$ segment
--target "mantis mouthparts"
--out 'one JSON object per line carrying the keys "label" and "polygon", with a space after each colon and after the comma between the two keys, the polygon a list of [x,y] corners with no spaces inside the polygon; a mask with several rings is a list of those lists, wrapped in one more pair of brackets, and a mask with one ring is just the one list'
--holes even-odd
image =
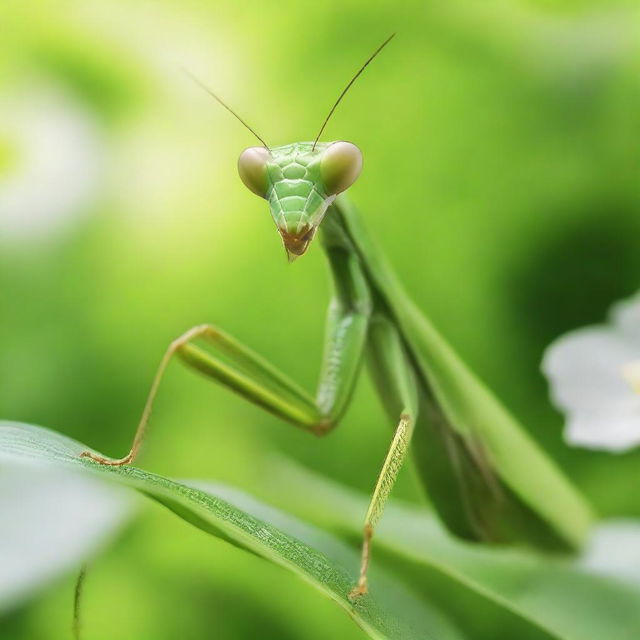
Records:
{"label": "mantis mouthparts", "polygon": [[299,257],[303,255],[307,250],[317,230],[317,226],[304,225],[299,231],[291,232],[285,229],[277,228],[280,234],[288,256],[289,262],[293,262]]}

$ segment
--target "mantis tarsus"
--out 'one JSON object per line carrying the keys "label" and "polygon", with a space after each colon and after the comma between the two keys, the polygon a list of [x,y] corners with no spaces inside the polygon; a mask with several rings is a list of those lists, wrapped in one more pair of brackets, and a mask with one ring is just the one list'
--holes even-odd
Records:
{"label": "mantis tarsus", "polygon": [[[413,436],[416,467],[436,509],[450,530],[463,538],[488,542],[525,542],[546,548],[579,546],[591,520],[590,510],[574,488],[485,387],[471,373],[406,294],[378,246],[370,238],[357,211],[344,193],[356,180],[362,167],[362,154],[354,144],[342,141],[318,142],[330,115],[357,77],[393,36],[379,47],[354,76],[331,109],[314,142],[302,142],[271,148],[214,93],[213,97],[238,118],[260,141],[262,146],[247,149],[241,153],[238,164],[241,179],[250,190],[266,199],[290,260],[304,254],[318,229],[335,287],[328,314],[320,380],[315,398],[267,361],[218,328],[208,324],[192,328],[170,345],[158,369],[130,453],[120,460],[106,459],[86,451],[83,455],[108,465],[130,464],[137,456],[163,372],[176,353],[186,364],[279,417],[320,437],[335,428],[348,406],[364,355],[387,414],[396,427],[366,514],[360,576],[349,597],[355,598],[366,593],[371,538]],[[209,344],[210,351],[195,344],[196,338]]]}

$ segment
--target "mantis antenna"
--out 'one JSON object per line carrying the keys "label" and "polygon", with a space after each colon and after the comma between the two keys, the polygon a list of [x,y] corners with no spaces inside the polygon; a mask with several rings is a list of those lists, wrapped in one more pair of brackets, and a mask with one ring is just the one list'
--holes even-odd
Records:
{"label": "mantis antenna", "polygon": [[187,75],[199,86],[235,117],[247,129],[255,136],[268,151],[271,151],[268,145],[246,121],[242,118],[228,105],[198,78],[185,68],[183,66],[182,70]]}
{"label": "mantis antenna", "polygon": [[364,70],[372,61],[393,38],[397,34],[393,33],[382,43],[366,61],[352,78],[343,90],[330,110],[321,127],[313,143],[312,151],[315,150],[315,147],[327,124],[338,105],[351,87]]}

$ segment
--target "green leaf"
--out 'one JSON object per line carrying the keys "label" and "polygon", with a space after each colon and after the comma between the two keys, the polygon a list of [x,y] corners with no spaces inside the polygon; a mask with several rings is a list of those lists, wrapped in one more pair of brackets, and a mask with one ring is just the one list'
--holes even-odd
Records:
{"label": "green leaf", "polygon": [[97,477],[131,487],[161,503],[185,520],[205,531],[278,564],[295,573],[345,610],[370,637],[409,640],[462,640],[465,636],[425,598],[418,598],[397,578],[381,570],[373,570],[370,575],[374,588],[372,593],[352,604],[346,596],[354,584],[359,564],[359,555],[357,551],[334,537],[300,521],[261,504],[238,492],[218,486],[205,490],[132,467],[107,467],[77,456],[87,447],[61,435],[39,427],[7,422],[0,424],[0,459],[54,465],[59,468],[82,470]]}
{"label": "green leaf", "polygon": [[[592,529],[589,544],[583,554],[569,558],[540,554],[524,549],[494,547],[461,541],[448,535],[432,514],[424,509],[391,501],[376,531],[373,555],[373,564],[384,558],[385,551],[390,554],[393,565],[402,557],[414,571],[416,566],[434,571],[492,602],[564,640],[600,640],[607,638],[634,640],[640,637],[640,558],[633,548],[640,539],[640,527],[614,527],[605,522]],[[278,456],[262,473],[269,480],[263,489],[286,503],[289,509],[325,528],[355,537],[360,533],[362,516],[366,511],[368,501],[366,497],[310,472]],[[439,601],[440,608],[455,616],[455,602],[445,603]]]}

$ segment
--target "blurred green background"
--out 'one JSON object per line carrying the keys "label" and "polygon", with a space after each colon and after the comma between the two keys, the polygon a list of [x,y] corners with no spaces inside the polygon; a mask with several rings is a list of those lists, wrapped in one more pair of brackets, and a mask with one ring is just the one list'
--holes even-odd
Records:
{"label": "blurred green background", "polygon": [[[329,124],[325,138],[354,140],[364,152],[365,170],[350,193],[414,297],[459,351],[589,496],[602,514],[640,514],[640,494],[635,490],[640,453],[617,456],[568,449],[562,442],[562,421],[549,404],[539,364],[544,347],[565,330],[603,320],[609,304],[636,291],[640,284],[640,16],[636,2],[510,2],[461,0],[391,3],[349,0],[321,3],[209,0],[39,2],[3,2],[0,17],[0,414],[5,418],[49,426],[116,457],[126,453],[157,363],[169,342],[193,324],[215,322],[273,360],[311,390],[316,381],[328,288],[326,268],[318,245],[294,265],[288,265],[265,203],[248,192],[236,175],[236,156],[255,139],[181,72],[182,65],[211,85],[273,145],[313,138],[331,104],[356,68],[392,30],[399,35],[358,81]],[[267,638],[358,638],[362,635],[344,614],[290,574],[184,525],[157,505],[145,505],[144,513],[94,565],[87,584],[86,637],[119,639],[228,638]],[[163,383],[141,466],[170,476],[211,478],[235,485],[286,509],[286,501],[269,493],[262,469],[275,450],[348,486],[370,491],[391,434],[369,382],[363,377],[342,427],[321,442],[282,423],[175,364]],[[66,638],[73,577],[68,575],[0,622],[1,638]],[[395,495],[421,501],[410,469],[404,470]]]}

